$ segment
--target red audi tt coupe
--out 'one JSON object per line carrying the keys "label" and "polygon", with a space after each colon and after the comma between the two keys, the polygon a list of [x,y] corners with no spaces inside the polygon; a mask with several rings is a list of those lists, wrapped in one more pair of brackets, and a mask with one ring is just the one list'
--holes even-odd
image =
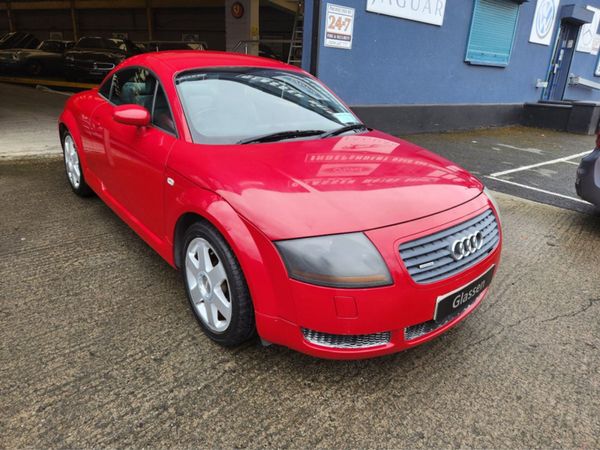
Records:
{"label": "red audi tt coupe", "polygon": [[145,54],[130,58],[115,68],[98,88],[71,96],[58,122],[67,176],[74,193],[85,196],[95,193],[173,267],[180,270],[192,310],[205,334],[224,346],[235,346],[257,335],[266,343],[280,344],[319,357],[346,359],[372,357],[416,346],[448,330],[476,308],[487,293],[499,261],[502,240],[497,208],[479,180],[458,166],[416,145],[368,128],[322,83],[302,70],[271,59],[217,52],[176,51]]}

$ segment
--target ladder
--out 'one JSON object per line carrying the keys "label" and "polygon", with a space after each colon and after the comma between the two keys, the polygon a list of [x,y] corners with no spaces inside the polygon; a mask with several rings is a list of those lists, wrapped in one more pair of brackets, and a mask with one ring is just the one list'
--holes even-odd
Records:
{"label": "ladder", "polygon": [[303,36],[303,26],[304,22],[303,7],[303,1],[299,0],[294,20],[294,24],[292,34],[288,56],[287,63],[292,65],[301,66],[302,60]]}

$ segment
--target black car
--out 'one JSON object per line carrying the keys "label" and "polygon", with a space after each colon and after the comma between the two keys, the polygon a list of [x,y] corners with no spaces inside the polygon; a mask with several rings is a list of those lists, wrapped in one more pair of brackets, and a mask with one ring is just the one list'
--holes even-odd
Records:
{"label": "black car", "polygon": [[259,47],[259,51],[258,56],[273,59],[280,61],[284,60],[276,54],[270,47],[260,42]]}
{"label": "black car", "polygon": [[136,44],[145,52],[169,51],[174,50],[207,50],[207,44],[204,42],[173,41],[172,41],[152,41],[148,42],[137,42]]}
{"label": "black car", "polygon": [[145,52],[151,52],[173,50],[191,50],[192,48],[188,43],[180,41],[155,41],[143,43],[143,48]]}
{"label": "black car", "polygon": [[30,48],[34,48],[38,46],[40,42],[35,36],[29,33],[23,32],[11,32],[7,33],[0,38],[0,49],[23,48],[29,49]]}
{"label": "black car", "polygon": [[576,174],[576,181],[575,185],[578,196],[587,201],[599,207],[600,207],[600,132],[597,136],[595,149],[588,155],[582,158]]}
{"label": "black car", "polygon": [[63,55],[66,50],[71,47],[73,43],[68,41],[50,40],[46,40],[41,43],[34,49],[21,48],[0,50],[0,71],[7,72],[9,71],[34,76],[43,75],[58,74],[62,72],[63,66]]}
{"label": "black car", "polygon": [[72,81],[89,81],[100,82],[109,71],[125,59],[136,54],[142,53],[141,49],[132,42],[128,40],[97,37],[81,37],[75,46],[64,54],[64,69],[67,80]]}

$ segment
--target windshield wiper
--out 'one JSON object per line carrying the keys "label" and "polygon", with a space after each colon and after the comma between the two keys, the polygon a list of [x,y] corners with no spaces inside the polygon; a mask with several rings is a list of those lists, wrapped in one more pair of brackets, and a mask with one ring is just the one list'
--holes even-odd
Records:
{"label": "windshield wiper", "polygon": [[277,132],[255,137],[243,139],[237,142],[237,144],[245,144],[267,142],[273,142],[288,139],[317,135],[321,135],[325,132],[322,130],[291,130],[289,131]]}
{"label": "windshield wiper", "polygon": [[367,127],[363,124],[350,124],[352,125],[347,125],[342,127],[322,134],[321,137],[322,139],[338,135],[349,131],[361,129],[367,129]]}

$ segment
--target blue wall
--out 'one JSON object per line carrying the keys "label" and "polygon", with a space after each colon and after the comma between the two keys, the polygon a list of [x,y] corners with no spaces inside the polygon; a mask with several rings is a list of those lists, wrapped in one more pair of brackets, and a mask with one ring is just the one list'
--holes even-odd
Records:
{"label": "blue wall", "polygon": [[[536,1],[521,4],[513,49],[509,65],[504,68],[468,65],[464,61],[474,0],[447,0],[443,27],[372,13],[366,11],[367,0],[332,0],[331,3],[356,8],[352,51],[323,47],[323,34],[327,1],[323,0],[321,6],[317,75],[350,105],[399,104],[511,103],[520,103],[539,100],[543,91],[535,87],[536,79],[545,79],[553,47],[528,43]],[[570,72],[600,83],[600,77],[593,77],[597,56],[575,52]],[[308,69],[310,57],[310,43],[313,1],[306,1],[304,67]],[[600,101],[600,92],[580,87],[568,87],[564,98]],[[600,0],[561,0],[561,5],[574,4],[600,7]],[[554,35],[560,23],[557,19]]]}

